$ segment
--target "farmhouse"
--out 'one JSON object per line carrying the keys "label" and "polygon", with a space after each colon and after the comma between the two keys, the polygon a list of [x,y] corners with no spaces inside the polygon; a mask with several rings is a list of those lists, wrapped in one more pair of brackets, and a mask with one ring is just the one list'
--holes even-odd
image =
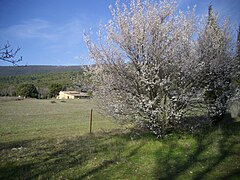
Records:
{"label": "farmhouse", "polygon": [[87,94],[88,93],[74,91],[60,91],[58,97],[57,95],[57,99],[82,99],[91,97]]}

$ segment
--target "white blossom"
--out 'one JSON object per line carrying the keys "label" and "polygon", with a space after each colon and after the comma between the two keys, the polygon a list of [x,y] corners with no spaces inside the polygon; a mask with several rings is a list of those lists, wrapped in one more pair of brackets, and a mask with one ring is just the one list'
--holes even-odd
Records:
{"label": "white blossom", "polygon": [[[217,26],[217,18],[213,13],[211,18],[212,23],[206,22],[199,25],[194,14],[195,8],[191,12],[189,8],[187,13],[182,12],[176,13],[177,5],[175,1],[166,0],[157,2],[153,2],[149,0],[139,1],[132,0],[129,7],[125,5],[120,6],[117,1],[115,9],[111,7],[112,19],[104,26],[100,26],[99,39],[98,43],[93,43],[90,36],[85,35],[85,40],[89,50],[90,57],[95,60],[96,65],[92,69],[92,79],[94,86],[94,92],[97,98],[101,100],[103,107],[118,120],[122,122],[132,122],[137,125],[148,129],[158,136],[162,136],[170,130],[178,129],[184,126],[182,120],[191,109],[191,105],[207,103],[210,112],[214,114],[221,114],[226,106],[227,100],[224,99],[230,96],[229,80],[234,68],[234,61],[231,56],[230,49],[230,43],[231,39],[228,33],[227,26],[221,27]],[[207,102],[202,101],[206,93],[204,93],[211,88],[217,90],[222,89],[221,93],[218,93],[217,97],[211,105]]]}

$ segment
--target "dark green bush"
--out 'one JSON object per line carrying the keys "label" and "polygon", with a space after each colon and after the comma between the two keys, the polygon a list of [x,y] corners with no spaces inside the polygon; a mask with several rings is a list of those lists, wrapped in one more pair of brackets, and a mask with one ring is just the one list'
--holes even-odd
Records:
{"label": "dark green bush", "polygon": [[28,97],[31,98],[38,98],[38,92],[36,88],[33,84],[23,84],[19,86],[17,90],[17,95],[19,95],[23,97],[28,98]]}
{"label": "dark green bush", "polygon": [[50,98],[55,97],[59,94],[59,92],[65,89],[66,88],[62,85],[57,83],[53,83],[55,84],[50,85],[49,90],[49,96]]}

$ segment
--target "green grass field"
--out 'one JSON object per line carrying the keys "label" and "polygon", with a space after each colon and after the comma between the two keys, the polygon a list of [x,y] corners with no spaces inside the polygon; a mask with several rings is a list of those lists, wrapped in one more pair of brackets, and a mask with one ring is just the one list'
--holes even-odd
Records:
{"label": "green grass field", "polygon": [[98,107],[94,105],[91,100],[70,100],[66,101],[56,100],[45,100],[25,99],[27,100],[15,101],[7,101],[0,103],[0,113],[1,115],[0,120],[1,124],[0,128],[1,138],[1,142],[8,142],[22,140],[45,139],[63,138],[67,138],[82,135],[88,133],[89,131],[90,110],[93,109],[93,131],[106,130],[116,127],[116,123],[107,118],[103,115],[98,113]]}
{"label": "green grass field", "polygon": [[[71,100],[64,102],[55,99],[56,103],[51,103],[51,100],[33,100],[29,99],[20,101],[0,101],[0,159],[1,163],[0,168],[0,179],[147,179],[239,179],[240,175],[240,122],[238,121],[215,127],[209,127],[204,130],[199,135],[183,134],[171,134],[167,137],[163,139],[157,139],[153,136],[148,134],[136,134],[125,129],[119,126],[101,113],[97,113],[98,109],[96,105],[90,100]],[[89,117],[91,108],[94,108],[93,121],[93,134],[89,134]]]}

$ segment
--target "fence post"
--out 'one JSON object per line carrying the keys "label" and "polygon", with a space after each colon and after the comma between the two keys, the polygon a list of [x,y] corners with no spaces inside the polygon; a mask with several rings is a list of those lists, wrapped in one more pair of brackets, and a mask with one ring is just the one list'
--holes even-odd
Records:
{"label": "fence post", "polygon": [[91,108],[90,121],[90,135],[92,132],[92,118],[93,110]]}

